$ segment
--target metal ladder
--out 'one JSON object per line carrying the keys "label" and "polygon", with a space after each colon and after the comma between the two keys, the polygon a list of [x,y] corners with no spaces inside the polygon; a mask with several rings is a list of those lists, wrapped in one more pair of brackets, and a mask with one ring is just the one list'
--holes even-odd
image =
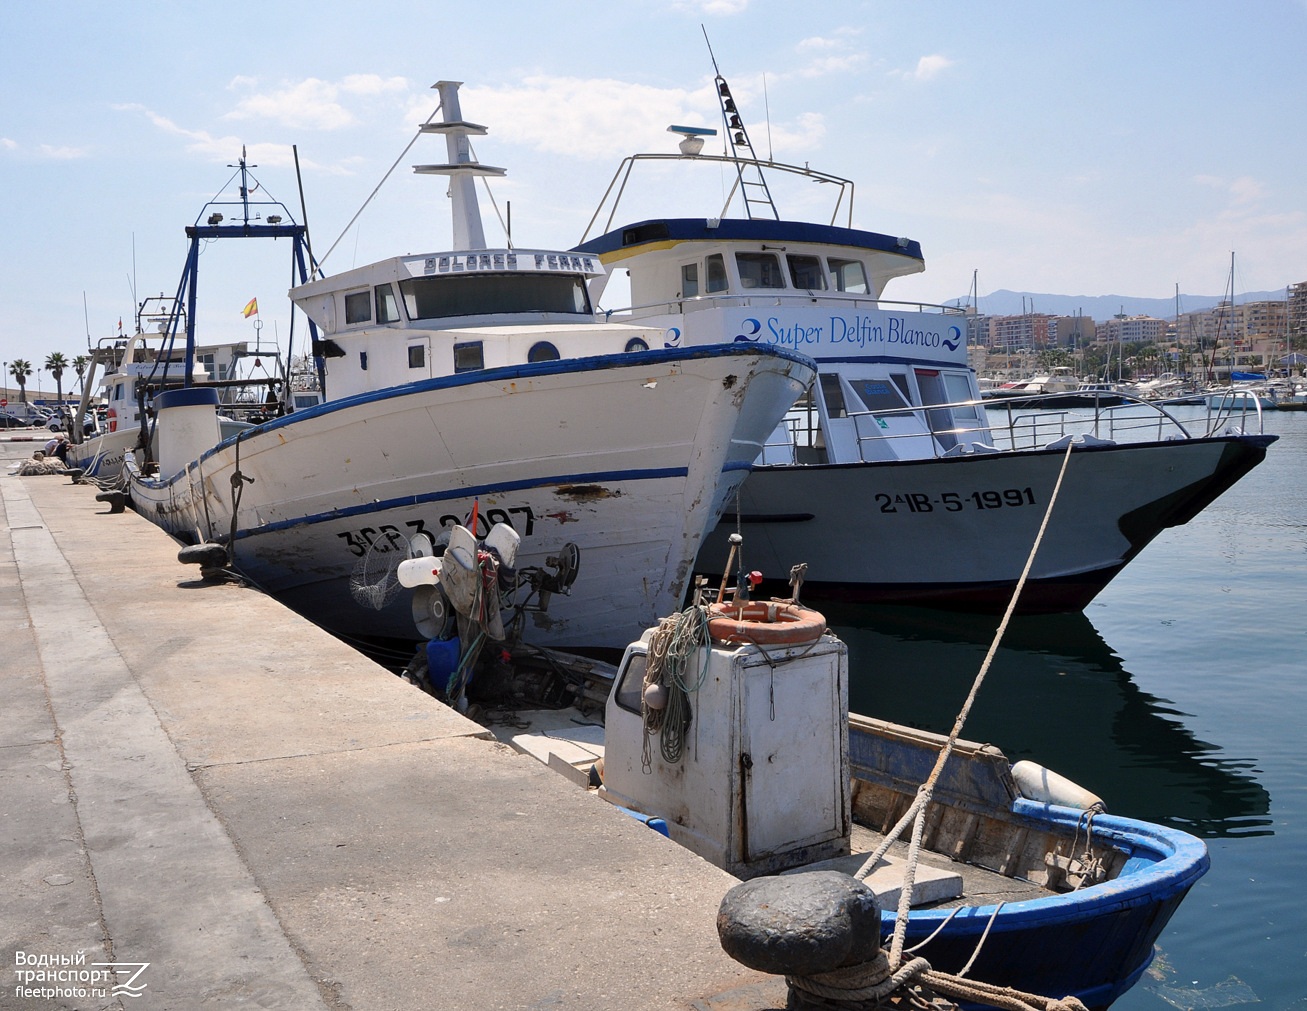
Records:
{"label": "metal ladder", "polygon": [[[740,114],[734,102],[727,81],[718,73],[715,80],[725,128],[726,139],[737,174],[738,184],[744,203],[746,216],[750,219],[755,218],[754,207],[765,208],[774,220],[779,220],[779,215]],[[746,149],[747,154],[741,157],[740,148]]]}

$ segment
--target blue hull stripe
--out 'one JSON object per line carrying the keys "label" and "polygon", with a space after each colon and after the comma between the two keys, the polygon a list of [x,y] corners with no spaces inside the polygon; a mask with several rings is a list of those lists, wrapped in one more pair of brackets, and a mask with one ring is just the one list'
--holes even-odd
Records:
{"label": "blue hull stripe", "polygon": [[603,472],[518,480],[405,496],[382,501],[369,502],[316,514],[279,521],[237,531],[236,540],[296,527],[423,504],[552,485],[668,479],[686,477],[688,468],[661,468],[661,469]]}

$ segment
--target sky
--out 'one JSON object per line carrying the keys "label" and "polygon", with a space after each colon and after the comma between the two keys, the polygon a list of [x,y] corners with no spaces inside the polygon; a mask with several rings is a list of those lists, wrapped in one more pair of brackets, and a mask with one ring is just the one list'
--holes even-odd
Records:
{"label": "sky", "polygon": [[[1307,82],[1307,0],[1086,0],[1080,3],[932,0],[623,0],[619,3],[277,0],[67,2],[5,5],[0,20],[6,51],[0,66],[0,297],[0,358],[41,364],[55,350],[71,357],[132,324],[141,299],[176,292],[188,248],[185,232],[230,185],[243,149],[261,189],[309,226],[313,249],[328,274],[398,254],[446,250],[451,234],[444,178],[414,175],[411,165],[445,161],[443,139],[414,134],[436,107],[435,81],[460,80],[463,117],[490,129],[472,141],[479,161],[508,169],[490,190],[518,248],[567,248],[580,241],[621,160],[632,153],[675,150],[668,124],[720,127],[708,42],[760,154],[854,180],[852,226],[920,241],[927,269],[891,283],[887,298],[941,302],[1002,289],[1075,295],[1221,295],[1235,254],[1235,291],[1275,290],[1307,278],[1307,136],[1299,121]],[[244,339],[285,345],[290,329],[288,242],[215,242],[202,250],[197,327],[202,344]],[[635,178],[616,224],[651,216],[719,214],[723,180],[689,186],[668,166]],[[782,218],[830,220],[832,187],[809,185],[775,192]],[[506,241],[483,194],[488,243]],[[251,297],[260,300],[256,317],[241,315]]]}

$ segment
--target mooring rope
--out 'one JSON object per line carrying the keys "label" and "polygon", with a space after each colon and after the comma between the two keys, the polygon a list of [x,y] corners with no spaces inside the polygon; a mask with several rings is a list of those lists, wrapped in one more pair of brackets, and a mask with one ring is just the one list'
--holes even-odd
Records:
{"label": "mooring rope", "polygon": [[[1060,1000],[1042,997],[933,970],[927,960],[919,957],[903,962],[904,946],[927,809],[938,781],[993,662],[1031,570],[1061,488],[1074,444],[1068,441],[1062,464],[1037,533],[1006,609],[968,695],[933,768],[910,807],[853,876],[864,882],[911,820],[913,827],[890,952],[879,952],[874,961],[814,976],[786,977],[790,987],[834,1001],[849,1008],[872,1008],[902,987],[914,982],[950,999],[982,1003],[1011,1011],[1083,1011],[1083,1003],[1071,996]],[[963,971],[969,969],[979,951],[979,944]],[[997,915],[997,909],[989,921],[991,926]],[[988,925],[980,943],[988,936]]]}
{"label": "mooring rope", "polygon": [[913,958],[895,970],[891,970],[889,957],[882,951],[870,962],[809,976],[786,977],[787,983],[795,989],[833,1002],[839,1007],[858,1010],[889,1006],[889,1000],[905,987],[917,986],[955,1002],[981,1003],[1008,1011],[1085,1011],[1085,1005],[1075,997],[1051,998],[981,981],[967,980],[954,975],[933,970],[925,958]]}

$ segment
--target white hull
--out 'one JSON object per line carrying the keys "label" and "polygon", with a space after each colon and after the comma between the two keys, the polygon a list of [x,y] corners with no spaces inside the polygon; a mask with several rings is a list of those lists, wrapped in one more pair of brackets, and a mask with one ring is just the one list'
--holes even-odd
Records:
{"label": "white hull", "polygon": [[112,481],[120,476],[125,455],[136,446],[139,438],[139,431],[134,429],[126,431],[117,431],[90,438],[81,443],[73,444],[69,449],[68,466],[82,469],[85,475],[99,480]]}
{"label": "white hull", "polygon": [[303,614],[337,634],[418,638],[407,592],[379,611],[356,604],[349,590],[350,575],[369,548],[404,551],[410,535],[468,519],[476,503],[482,537],[492,522],[509,522],[522,537],[516,567],[541,566],[569,540],[581,548],[580,573],[569,596],[554,596],[547,614],[529,618],[525,638],[542,646],[622,646],[661,615],[679,609],[703,535],[743,477],[765,438],[814,372],[800,356],[740,348],[728,351],[648,352],[482,371],[335,401],[273,421],[221,444],[176,474],[159,479],[132,475],[133,507],[185,541],[228,542],[232,525],[232,476],[244,475],[235,525],[235,568]]}
{"label": "white hull", "polygon": [[[739,495],[744,568],[761,570],[767,579],[784,583],[794,563],[807,562],[803,596],[1001,611],[1006,605],[1032,547],[1065,455],[1061,449],[934,460],[834,465],[759,467],[748,477]],[[1020,607],[1026,613],[1079,610],[1162,529],[1186,522],[1263,458],[1272,437],[1237,437],[1090,447],[1074,450]],[[706,540],[698,570],[716,574],[727,556],[726,536],[738,528],[732,511]]]}

